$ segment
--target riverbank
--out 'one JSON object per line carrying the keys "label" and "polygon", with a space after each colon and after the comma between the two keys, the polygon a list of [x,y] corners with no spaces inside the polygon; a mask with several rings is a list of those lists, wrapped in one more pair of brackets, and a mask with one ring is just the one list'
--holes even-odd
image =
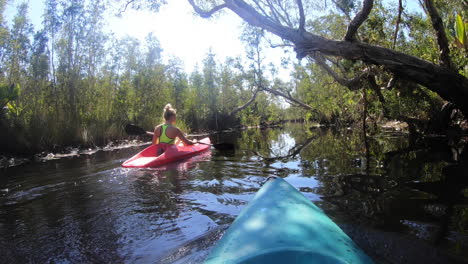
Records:
{"label": "riverbank", "polygon": [[23,165],[32,162],[44,162],[66,158],[78,157],[82,155],[92,155],[100,151],[112,151],[125,148],[140,146],[150,144],[149,142],[138,139],[132,140],[122,140],[111,142],[105,146],[99,147],[88,148],[70,147],[65,147],[61,150],[57,152],[47,151],[42,152],[34,154],[30,156],[24,156],[4,155],[0,155],[0,169],[4,169],[8,168]]}
{"label": "riverbank", "polygon": [[[32,162],[45,162],[51,160],[66,158],[77,157],[81,155],[91,155],[101,151],[110,151],[118,149],[144,145],[149,143],[150,137],[144,135],[142,136],[129,136],[133,139],[124,139],[112,141],[103,146],[82,147],[72,146],[55,146],[53,150],[48,150],[28,155],[0,154],[0,169],[23,165],[24,164]],[[218,131],[207,131],[195,134],[188,134],[187,137],[200,138],[221,134],[236,132],[252,129],[261,129],[280,128],[289,123],[302,123],[311,128],[318,128],[333,127],[336,125],[328,124],[323,124],[315,122],[307,122],[303,119],[296,119],[292,120],[286,120],[274,121],[257,125],[241,125],[236,127]],[[377,124],[376,128],[385,133],[409,134],[409,130],[408,123],[396,120],[389,120]],[[351,124],[347,129],[355,129],[356,124]]]}
{"label": "riverbank", "polygon": [[[110,151],[118,149],[144,145],[149,143],[150,137],[144,136],[139,136],[132,139],[125,139],[112,141],[103,146],[82,147],[72,146],[56,146],[52,149],[47,150],[29,155],[20,155],[8,154],[8,153],[0,155],[0,169],[18,166],[32,162],[43,162],[65,158],[77,157],[81,155],[92,155],[99,151]],[[250,129],[260,129],[279,128],[288,123],[304,123],[305,119],[295,119],[293,120],[286,120],[274,121],[257,125],[241,125],[233,128],[217,131],[208,131],[200,133],[186,135],[189,137],[199,138],[211,136],[219,134],[228,133]],[[382,129],[397,131],[403,131],[407,130],[407,125],[405,126],[403,122],[393,121],[382,124]],[[329,127],[329,124],[322,124],[313,122],[309,122],[306,126],[313,127]]]}

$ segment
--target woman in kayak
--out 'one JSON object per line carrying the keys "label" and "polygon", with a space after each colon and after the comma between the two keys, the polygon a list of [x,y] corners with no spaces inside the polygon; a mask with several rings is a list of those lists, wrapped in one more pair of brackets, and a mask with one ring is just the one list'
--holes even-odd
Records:
{"label": "woman in kayak", "polygon": [[196,143],[196,141],[192,141],[186,138],[180,129],[175,126],[176,120],[176,109],[172,108],[171,104],[167,104],[164,108],[163,117],[166,122],[162,124],[155,127],[152,143],[155,144],[161,143],[162,148],[159,148],[158,155],[165,151],[168,146],[178,143],[177,139],[180,140],[186,145],[191,145]]}

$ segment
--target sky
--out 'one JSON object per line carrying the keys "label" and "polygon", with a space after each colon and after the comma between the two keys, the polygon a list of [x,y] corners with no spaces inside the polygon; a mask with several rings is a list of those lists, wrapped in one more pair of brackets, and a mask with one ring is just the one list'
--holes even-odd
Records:
{"label": "sky", "polygon": [[[239,38],[241,34],[241,19],[231,12],[226,12],[214,19],[204,19],[193,15],[193,10],[187,0],[170,0],[168,4],[164,5],[158,13],[141,10],[137,11],[129,9],[120,17],[114,16],[115,12],[109,15],[106,31],[115,33],[116,37],[133,36],[143,42],[148,33],[153,32],[160,42],[163,52],[163,59],[167,60],[172,56],[176,56],[184,62],[186,72],[192,72],[197,63],[201,64],[206,55],[211,47],[219,62],[224,62],[226,57],[236,57],[245,53],[243,44]],[[29,5],[29,16],[37,31],[41,26],[43,9],[44,11],[43,0],[25,0]],[[266,64],[271,63],[281,65],[281,57],[285,56],[283,49],[279,48],[271,48],[266,51]],[[7,20],[11,21],[16,12],[16,5],[22,1],[10,0],[6,12]],[[289,79],[289,69],[280,69],[279,76],[284,80]],[[407,7],[413,10],[417,8],[417,0],[406,0]],[[395,0],[385,0],[391,5]]]}
{"label": "sky", "polygon": [[[203,19],[193,14],[193,9],[187,0],[170,0],[168,4],[163,6],[159,12],[140,10],[136,11],[129,8],[119,17],[115,16],[116,12],[111,12],[107,18],[106,32],[112,32],[118,37],[132,36],[144,42],[147,35],[151,32],[157,37],[163,50],[162,57],[167,61],[172,55],[180,58],[184,63],[186,72],[192,72],[196,64],[200,65],[210,49],[215,53],[218,62],[224,62],[227,57],[235,57],[243,55],[245,51],[243,44],[239,38],[242,32],[241,21],[235,14],[228,12],[214,19]],[[43,0],[26,0],[29,4],[29,16],[36,30],[40,28],[42,21],[42,14],[44,9]],[[282,48],[268,50],[268,63],[272,62],[279,65],[283,54]],[[16,12],[16,6],[20,1],[10,1],[6,11],[7,19],[11,21]],[[283,78],[288,78],[289,74],[285,71],[281,72]]]}
{"label": "sky", "polygon": [[167,57],[171,55],[181,58],[186,64],[186,70],[191,70],[197,62],[201,63],[203,59],[209,50],[211,48],[221,61],[228,56],[234,57],[240,55],[245,51],[239,38],[241,31],[240,25],[240,20],[230,14],[221,17],[214,21],[200,18],[194,15],[192,9],[187,0],[170,0],[168,4],[163,6],[159,12],[127,10],[120,18],[114,16],[110,17],[109,22],[110,29],[120,37],[130,35],[143,41],[149,32],[153,32],[160,42],[163,49],[163,56]]}

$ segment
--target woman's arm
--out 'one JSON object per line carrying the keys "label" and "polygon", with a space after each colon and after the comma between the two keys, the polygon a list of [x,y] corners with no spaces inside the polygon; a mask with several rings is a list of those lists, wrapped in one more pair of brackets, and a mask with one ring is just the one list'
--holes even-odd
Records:
{"label": "woman's arm", "polygon": [[196,140],[192,141],[186,138],[185,136],[180,129],[177,128],[177,137],[186,145],[192,145],[196,143]]}
{"label": "woman's arm", "polygon": [[152,141],[152,144],[157,144],[159,143],[159,139],[161,132],[160,126],[161,127],[160,125],[155,127]]}

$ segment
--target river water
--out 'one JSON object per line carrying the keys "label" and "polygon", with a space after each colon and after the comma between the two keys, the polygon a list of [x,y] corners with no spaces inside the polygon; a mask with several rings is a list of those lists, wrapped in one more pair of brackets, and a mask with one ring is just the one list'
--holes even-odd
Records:
{"label": "river water", "polygon": [[128,169],[120,167],[121,163],[146,146],[133,147],[19,166],[0,171],[0,263],[201,263],[214,244],[269,176],[283,177],[322,209],[375,260],[382,263],[462,263],[468,260],[468,147],[466,138],[448,139],[439,136],[413,142],[403,133],[382,133],[364,138],[361,132],[351,129],[338,130],[308,127],[301,124],[291,124],[281,128],[261,130],[251,129],[241,132],[221,134],[212,138],[213,142],[230,142],[236,145],[236,151],[212,150],[186,160],[155,169]]}

